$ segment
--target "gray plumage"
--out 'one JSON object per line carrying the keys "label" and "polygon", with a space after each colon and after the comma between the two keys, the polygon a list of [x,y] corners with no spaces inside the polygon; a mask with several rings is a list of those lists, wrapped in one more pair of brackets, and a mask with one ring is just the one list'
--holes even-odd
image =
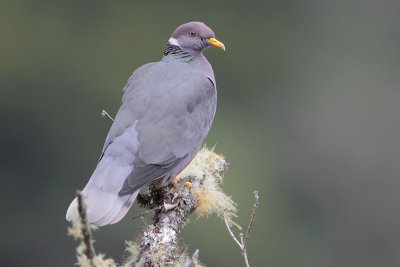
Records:
{"label": "gray plumage", "polygon": [[[162,179],[164,185],[168,183],[178,175],[196,155],[209,131],[215,114],[217,96],[216,85],[212,67],[202,54],[202,50],[211,45],[225,49],[223,45],[214,39],[214,32],[201,22],[190,22],[177,28],[168,43],[162,61],[147,64],[134,71],[123,90],[122,104],[107,136],[99,162],[91,178],[82,192],[86,198],[88,217],[89,222],[98,226],[115,223],[123,218],[134,201],[140,189],[154,181]],[[71,204],[67,212],[67,220],[73,219],[77,216],[76,207],[76,198]]]}

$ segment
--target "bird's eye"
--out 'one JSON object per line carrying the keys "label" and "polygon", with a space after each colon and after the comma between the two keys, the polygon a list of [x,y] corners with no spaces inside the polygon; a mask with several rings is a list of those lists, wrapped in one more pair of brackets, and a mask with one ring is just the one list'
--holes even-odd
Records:
{"label": "bird's eye", "polygon": [[192,31],[190,31],[189,34],[190,37],[196,37],[197,36],[196,32]]}

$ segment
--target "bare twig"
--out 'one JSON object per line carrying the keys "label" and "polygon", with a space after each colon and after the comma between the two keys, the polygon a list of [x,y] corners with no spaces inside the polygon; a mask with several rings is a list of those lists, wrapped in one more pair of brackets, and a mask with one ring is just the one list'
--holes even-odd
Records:
{"label": "bare twig", "polygon": [[114,122],[114,120],[110,114],[105,110],[102,110],[101,115],[105,117],[107,117]]}
{"label": "bare twig", "polygon": [[228,230],[229,233],[233,239],[238,245],[241,249],[243,249],[242,246],[242,245],[235,236],[232,231],[225,216],[224,217],[224,221]]}
{"label": "bare twig", "polygon": [[240,238],[242,246],[242,254],[243,254],[246,266],[246,267],[250,267],[248,260],[247,252],[247,248],[245,244],[244,245],[243,233],[240,233]]}
{"label": "bare twig", "polygon": [[247,231],[245,237],[244,243],[244,247],[246,247],[250,231],[256,215],[256,211],[258,207],[259,203],[259,197],[258,192],[256,189],[254,192],[255,202],[253,206],[253,210],[249,225],[247,229]]}
{"label": "bare twig", "polygon": [[156,207],[151,209],[150,209],[143,212],[131,218],[133,220],[137,218],[142,217],[151,212],[154,211],[161,209],[161,207]]}
{"label": "bare twig", "polygon": [[84,202],[84,198],[81,192],[82,191],[77,190],[78,208],[78,212],[81,219],[82,226],[81,231],[82,229],[83,240],[85,244],[86,248],[85,250],[85,254],[91,265],[94,266],[93,261],[94,257],[96,256],[95,251],[93,246],[92,235],[90,227],[88,223],[86,211],[86,207]]}
{"label": "bare twig", "polygon": [[231,229],[228,222],[227,221],[226,217],[224,217],[224,220],[229,233],[233,239],[238,245],[242,251],[243,256],[245,261],[246,267],[250,267],[248,260],[247,251],[247,243],[250,231],[252,227],[253,223],[255,219],[256,211],[258,207],[259,203],[259,197],[257,189],[254,193],[255,199],[255,203],[253,207],[253,210],[248,228],[247,229],[245,237],[242,232],[239,235],[240,241],[236,238]]}

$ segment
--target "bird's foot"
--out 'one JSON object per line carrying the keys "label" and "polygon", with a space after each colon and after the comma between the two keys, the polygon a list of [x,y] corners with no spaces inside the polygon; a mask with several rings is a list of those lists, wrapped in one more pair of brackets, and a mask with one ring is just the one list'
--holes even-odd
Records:
{"label": "bird's foot", "polygon": [[156,183],[156,189],[159,190],[160,190],[163,184],[163,179],[159,179]]}

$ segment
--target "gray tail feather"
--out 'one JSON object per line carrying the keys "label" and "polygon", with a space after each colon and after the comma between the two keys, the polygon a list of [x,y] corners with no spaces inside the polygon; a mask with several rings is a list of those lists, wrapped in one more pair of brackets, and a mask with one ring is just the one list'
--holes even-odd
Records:
{"label": "gray tail feather", "polygon": [[[117,193],[112,193],[103,191],[98,188],[92,188],[88,189],[86,188],[82,192],[84,197],[87,209],[87,215],[89,223],[97,226],[102,226],[116,223],[122,219],[126,214],[136,198],[139,191],[139,189],[131,194],[120,197]],[[75,198],[70,205],[67,212],[66,217],[68,221],[74,220],[78,218],[78,209],[77,198]]]}
{"label": "gray tail feather", "polygon": [[[86,210],[89,223],[94,225],[101,226],[115,223],[121,220],[126,214],[136,198],[139,190],[130,193],[126,195],[120,196],[118,194],[126,178],[132,171],[133,166],[124,163],[126,163],[123,159],[117,157],[117,158],[105,154],[104,156],[98,164],[88,183],[82,191],[85,201],[87,209]],[[65,218],[70,221],[78,218],[78,203],[76,197],[70,205]]]}

